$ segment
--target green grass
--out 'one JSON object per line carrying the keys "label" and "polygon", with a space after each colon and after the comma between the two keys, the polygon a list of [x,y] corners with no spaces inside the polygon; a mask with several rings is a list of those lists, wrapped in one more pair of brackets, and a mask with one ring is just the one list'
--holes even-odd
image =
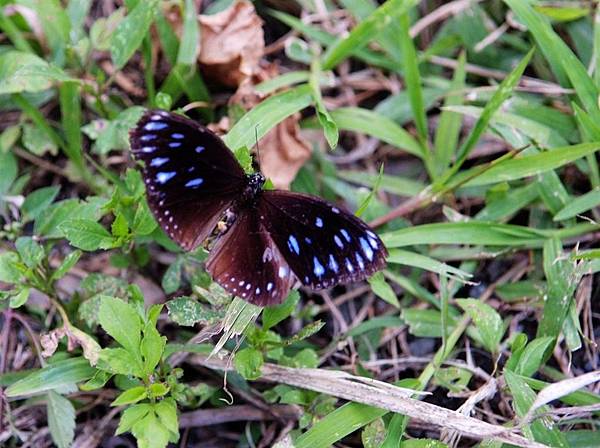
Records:
{"label": "green grass", "polygon": [[[200,437],[196,427],[210,424],[216,444],[227,445],[235,434],[241,447],[273,446],[278,440],[262,438],[265,425],[295,447],[361,446],[372,448],[467,446],[599,447],[597,408],[600,398],[590,371],[597,369],[598,304],[600,172],[597,159],[600,146],[600,20],[586,2],[557,3],[522,0],[472,3],[415,34],[415,24],[447,2],[348,0],[298,3],[304,14],[273,6],[276,2],[255,2],[271,43],[291,30],[294,39],[262,59],[277,64],[279,72],[250,86],[253,107],[231,102],[232,86],[223,86],[196,59],[206,37],[197,19],[197,1],[183,0],[165,10],[165,2],[126,0],[105,18],[90,0],[28,2],[36,21],[7,5],[0,12],[0,105],[4,118],[0,138],[0,384],[3,388],[3,443],[16,447],[34,432],[34,442],[68,447],[90,427],[103,442],[112,437],[107,428],[151,448]],[[205,272],[206,249],[184,252],[160,229],[147,204],[141,171],[131,160],[128,134],[145,106],[184,111],[204,124],[220,122],[226,144],[249,170],[251,149],[286,119],[297,122],[312,154],[290,187],[342,203],[375,226],[390,252],[386,269],[362,283],[317,294],[306,289],[291,293],[283,304],[265,310],[228,295]],[[199,407],[211,410],[212,421],[183,425]],[[278,420],[265,417],[267,409],[286,410]],[[214,12],[228,7],[230,1],[216,1],[209,6]],[[465,414],[448,411],[466,405]]]}

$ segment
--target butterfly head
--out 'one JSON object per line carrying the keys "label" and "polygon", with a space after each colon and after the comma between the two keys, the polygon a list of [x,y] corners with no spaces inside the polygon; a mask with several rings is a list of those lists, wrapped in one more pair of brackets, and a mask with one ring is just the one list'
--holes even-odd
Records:
{"label": "butterfly head", "polygon": [[247,185],[243,193],[243,201],[251,201],[255,199],[262,188],[266,180],[264,176],[259,172],[257,172],[247,176]]}

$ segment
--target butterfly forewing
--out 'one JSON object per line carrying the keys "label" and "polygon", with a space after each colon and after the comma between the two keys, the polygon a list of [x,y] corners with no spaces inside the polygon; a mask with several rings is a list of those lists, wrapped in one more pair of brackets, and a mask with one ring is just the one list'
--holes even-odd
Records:
{"label": "butterfly forewing", "polygon": [[362,280],[384,267],[387,251],[378,236],[360,219],[319,198],[302,194],[278,190],[262,191],[259,203],[260,219],[292,270],[301,283],[314,289],[327,288],[339,283],[346,283]]}
{"label": "butterfly forewing", "polygon": [[244,189],[246,182],[244,173],[238,162],[219,137],[193,121],[178,115],[156,110],[150,110],[145,113],[131,133],[131,148],[137,159],[144,162],[143,176],[147,189],[148,203],[158,221],[169,236],[187,250],[191,250],[199,244],[209,235],[224,212],[234,202]]}
{"label": "butterfly forewing", "polygon": [[263,226],[255,208],[249,207],[239,211],[237,219],[226,233],[220,237],[211,251],[207,264],[207,270],[218,283],[230,293],[257,305],[266,306],[280,303],[284,300],[295,280],[289,266],[268,232]]}

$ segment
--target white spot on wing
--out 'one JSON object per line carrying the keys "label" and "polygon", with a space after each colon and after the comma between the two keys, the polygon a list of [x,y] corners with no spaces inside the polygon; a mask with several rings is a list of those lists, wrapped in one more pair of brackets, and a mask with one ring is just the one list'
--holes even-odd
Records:
{"label": "white spot on wing", "polygon": [[323,220],[319,217],[317,217],[315,221],[315,225],[320,228],[324,227],[323,226]]}

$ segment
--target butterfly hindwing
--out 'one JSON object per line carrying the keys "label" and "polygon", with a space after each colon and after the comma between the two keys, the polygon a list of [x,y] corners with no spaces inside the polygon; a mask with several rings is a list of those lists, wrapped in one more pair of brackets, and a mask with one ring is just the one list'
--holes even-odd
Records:
{"label": "butterfly hindwing", "polygon": [[279,190],[262,191],[259,201],[260,218],[264,226],[294,273],[301,283],[314,289],[322,289],[341,283],[355,282],[364,279],[384,267],[387,251],[378,236],[360,219],[317,197]]}
{"label": "butterfly hindwing", "polygon": [[278,304],[284,300],[294,282],[295,278],[283,256],[271,238],[270,234],[261,223],[256,209],[249,207],[239,211],[237,219],[226,233],[220,236],[215,245],[211,250],[207,265],[207,270],[217,282],[230,293],[246,300],[251,303],[262,306]]}
{"label": "butterfly hindwing", "polygon": [[157,110],[148,110],[130,133],[131,148],[137,159],[144,162],[143,176],[146,186],[149,206],[160,224],[170,237],[188,251],[199,245],[209,235],[224,212],[240,194],[246,185],[245,174],[236,159],[218,136],[191,120],[175,114]]}

